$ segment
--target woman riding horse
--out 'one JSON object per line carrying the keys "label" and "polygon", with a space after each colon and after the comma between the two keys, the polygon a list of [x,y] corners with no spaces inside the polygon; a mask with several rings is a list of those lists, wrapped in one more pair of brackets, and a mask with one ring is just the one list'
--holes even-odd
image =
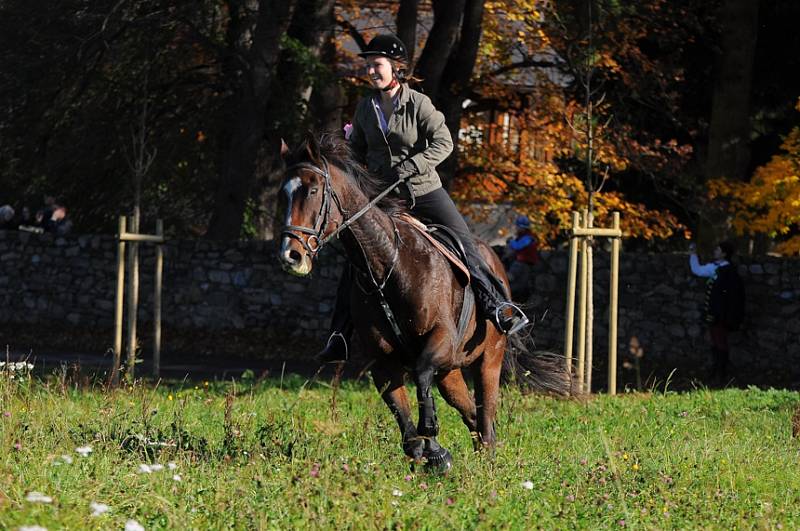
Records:
{"label": "woman riding horse", "polygon": [[[375,92],[359,102],[353,120],[349,141],[356,158],[367,167],[372,174],[382,176],[385,187],[399,180],[404,181],[411,214],[430,223],[443,225],[456,233],[464,248],[468,267],[481,314],[488,319],[504,334],[514,334],[528,323],[528,319],[520,309],[509,301],[487,274],[488,266],[478,251],[472,234],[452,200],[442,186],[436,166],[448,157],[454,146],[443,115],[433,105],[428,97],[412,89],[405,83],[408,61],[405,45],[397,36],[387,34],[374,37],[360,56],[366,59],[368,76]],[[316,357],[322,361],[347,360],[349,341],[353,328],[349,305],[351,273],[346,268],[339,285],[329,339],[325,347]]]}
{"label": "woman riding horse", "polygon": [[[372,359],[371,378],[398,422],[406,455],[436,470],[448,470],[452,460],[449,452],[437,442],[438,424],[432,388],[435,384],[447,402],[458,410],[477,448],[493,448],[496,442],[495,423],[501,371],[508,346],[511,362],[530,388],[566,395],[570,382],[562,362],[555,365],[525,347],[522,335],[508,338],[481,317],[470,302],[472,290],[465,274],[457,272],[449,258],[435,246],[418,222],[406,215],[398,197],[388,201],[385,196],[391,189],[352,158],[352,152],[342,139],[327,134],[319,142],[313,136],[294,152],[282,147],[286,169],[279,202],[283,209],[279,258],[285,271],[302,277],[310,274],[319,251],[334,238],[339,238],[354,274],[348,298],[355,309],[351,319],[367,355]],[[484,243],[477,244],[478,250],[507,290],[508,285],[499,257]],[[416,387],[419,412],[418,426],[414,425],[405,384],[406,375],[412,376]],[[461,369],[470,369],[474,380],[474,398],[468,389]],[[380,209],[375,205],[383,197]]]}

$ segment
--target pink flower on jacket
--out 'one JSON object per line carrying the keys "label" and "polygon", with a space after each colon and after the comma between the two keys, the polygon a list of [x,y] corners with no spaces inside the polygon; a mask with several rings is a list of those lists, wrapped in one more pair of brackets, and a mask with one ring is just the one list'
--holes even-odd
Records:
{"label": "pink flower on jacket", "polygon": [[345,139],[349,139],[352,133],[353,125],[349,122],[347,122],[344,126],[343,131],[344,129],[344,133]]}

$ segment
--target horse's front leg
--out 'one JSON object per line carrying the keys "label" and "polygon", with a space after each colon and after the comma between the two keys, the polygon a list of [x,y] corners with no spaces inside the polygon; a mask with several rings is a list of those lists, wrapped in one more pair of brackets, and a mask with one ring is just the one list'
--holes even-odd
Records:
{"label": "horse's front leg", "polygon": [[373,380],[379,392],[395,418],[398,424],[402,437],[402,447],[405,454],[416,461],[420,461],[423,456],[424,446],[424,440],[418,436],[417,431],[412,421],[410,404],[404,381],[404,371],[400,366],[392,365],[385,361],[380,360],[373,365],[372,372]]}
{"label": "horse's front leg", "polygon": [[417,429],[418,434],[425,439],[424,457],[427,461],[427,467],[432,470],[440,472],[446,472],[452,467],[452,458],[448,450],[440,445],[436,439],[439,431],[439,427],[433,395],[433,385],[435,373],[435,366],[433,361],[436,357],[432,354],[423,353],[418,362],[415,374],[419,412],[419,421]]}

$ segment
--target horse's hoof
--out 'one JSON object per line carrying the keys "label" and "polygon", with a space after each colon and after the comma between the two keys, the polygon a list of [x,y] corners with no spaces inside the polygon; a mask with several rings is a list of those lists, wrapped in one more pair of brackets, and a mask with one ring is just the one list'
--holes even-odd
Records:
{"label": "horse's hoof", "polygon": [[439,447],[438,449],[426,451],[424,455],[426,462],[425,468],[427,472],[442,474],[446,474],[452,467],[452,457],[448,450],[443,447]]}
{"label": "horse's hoof", "polygon": [[420,462],[424,454],[424,441],[420,439],[414,439],[414,440],[403,443],[403,450],[406,456],[415,461]]}

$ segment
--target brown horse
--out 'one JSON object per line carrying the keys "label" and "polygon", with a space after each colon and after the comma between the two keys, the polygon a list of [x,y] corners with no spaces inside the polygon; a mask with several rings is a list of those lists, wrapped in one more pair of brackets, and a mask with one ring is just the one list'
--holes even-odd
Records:
{"label": "brown horse", "polygon": [[[486,447],[493,449],[496,443],[495,422],[501,373],[508,340],[489,321],[472,314],[461,342],[457,342],[457,325],[467,287],[448,261],[419,230],[395,216],[402,208],[397,200],[384,200],[379,207],[371,208],[370,199],[380,195],[379,183],[354,161],[345,142],[332,136],[323,136],[319,142],[312,137],[291,154],[284,145],[283,153],[286,169],[279,200],[283,209],[279,222],[283,224],[279,258],[285,270],[303,277],[311,272],[317,251],[334,235],[340,238],[356,277],[350,294],[354,325],[364,347],[373,359],[372,374],[375,384],[399,425],[404,453],[419,463],[423,458],[430,468],[446,471],[452,464],[451,454],[435,440],[439,429],[432,392],[434,382],[445,400],[458,411],[471,434],[476,448]],[[493,272],[508,286],[502,263],[489,247],[481,242],[480,251]],[[419,412],[418,426],[413,425],[405,380],[410,373],[416,385]],[[463,377],[461,368],[469,368],[474,378],[474,400]],[[566,384],[557,377],[540,384],[563,393]]]}

